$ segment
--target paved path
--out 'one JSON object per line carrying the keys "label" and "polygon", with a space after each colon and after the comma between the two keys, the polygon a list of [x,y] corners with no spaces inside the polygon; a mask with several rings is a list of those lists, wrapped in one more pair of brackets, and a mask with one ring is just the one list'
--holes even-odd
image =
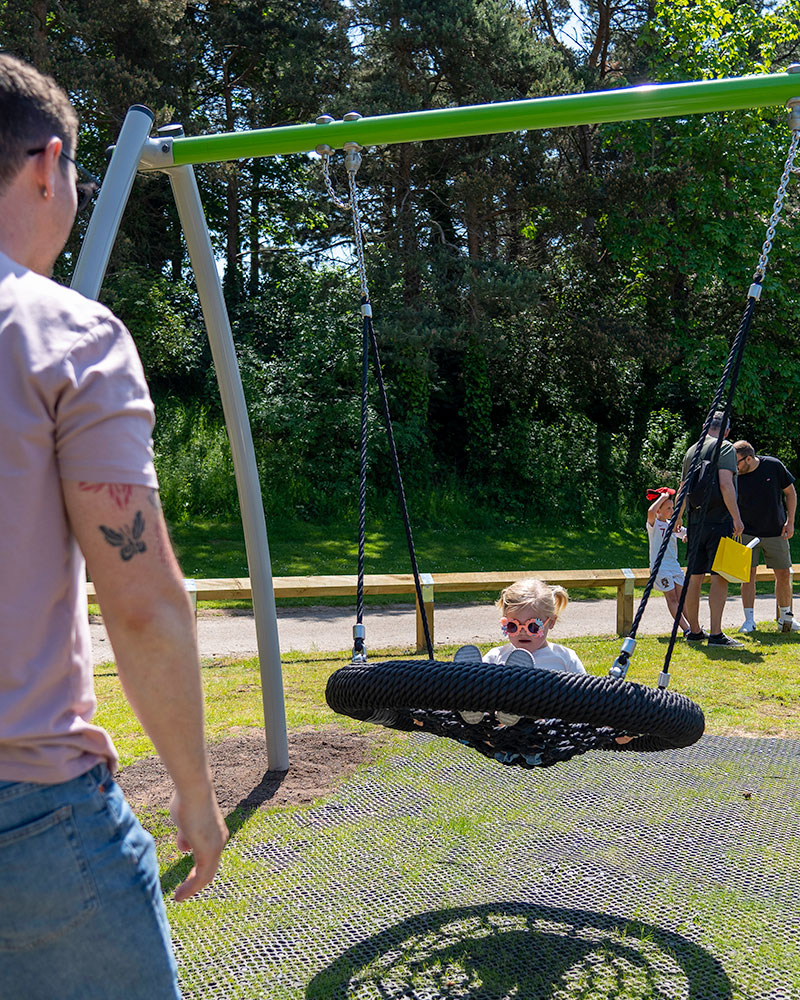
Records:
{"label": "paved path", "polygon": [[[349,608],[304,607],[278,609],[278,623],[281,651],[335,651],[351,649],[354,612]],[[198,636],[201,657],[233,656],[242,657],[258,652],[253,614],[236,611],[200,611],[198,618]],[[497,611],[490,603],[462,605],[436,604],[435,644],[502,643]],[[365,608],[365,619],[368,651],[391,647],[412,648],[415,641],[415,611],[412,604]],[[615,635],[616,601],[607,599],[574,601],[569,604],[552,635],[553,641],[564,641],[572,637],[586,635]],[[655,596],[649,601],[639,630],[639,634],[668,634],[673,623],[662,596]],[[96,664],[114,659],[103,623],[96,621],[91,624],[93,655]],[[723,617],[723,629],[733,634],[744,619],[738,594],[728,600]],[[756,598],[756,621],[769,621],[774,618],[775,604],[772,595]],[[701,623],[708,627],[707,601],[704,597],[701,608]]]}

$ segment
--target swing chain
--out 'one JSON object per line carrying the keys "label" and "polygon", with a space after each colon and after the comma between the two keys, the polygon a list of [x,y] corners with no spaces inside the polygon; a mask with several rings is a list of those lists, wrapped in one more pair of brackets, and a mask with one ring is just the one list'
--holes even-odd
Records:
{"label": "swing chain", "polygon": [[[362,300],[361,316],[371,316],[372,312],[369,297],[363,241],[356,179],[356,175],[362,161],[362,146],[354,141],[346,141],[342,147],[345,152],[345,167],[348,179],[350,198],[346,201],[341,200],[335,192],[330,174],[330,163],[333,150],[328,144],[317,145],[317,151],[321,157],[324,182],[330,199],[341,211],[352,211],[354,240],[358,263],[360,288]],[[344,121],[357,121],[361,116],[356,112],[350,112],[344,116]],[[328,123],[334,120],[328,116],[323,116],[317,120],[317,124]]]}
{"label": "swing chain", "polygon": [[[767,270],[769,256],[772,249],[774,236],[779,222],[788,185],[790,180],[791,174],[800,172],[800,168],[794,165],[798,144],[800,140],[800,128],[793,127],[790,146],[783,173],[781,178],[761,253],[753,279],[755,284],[760,286]],[[756,298],[760,296],[760,288],[755,294],[751,286],[750,295]]]}
{"label": "swing chain", "polygon": [[356,185],[356,174],[361,162],[360,146],[356,143],[345,143],[347,172],[350,191],[350,204],[353,216],[354,241],[358,260],[360,287],[362,299],[362,315],[372,315],[367,283],[366,268],[358,196],[358,191]]}
{"label": "swing chain", "polygon": [[341,201],[336,194],[330,176],[330,165],[331,153],[327,149],[321,153],[323,173],[323,177],[330,200],[342,211],[348,211],[352,208],[350,203]]}

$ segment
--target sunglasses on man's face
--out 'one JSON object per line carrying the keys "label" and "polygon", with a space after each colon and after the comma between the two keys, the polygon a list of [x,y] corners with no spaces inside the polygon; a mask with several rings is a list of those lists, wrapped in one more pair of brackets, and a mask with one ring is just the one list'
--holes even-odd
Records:
{"label": "sunglasses on man's face", "polygon": [[[85,179],[76,181],[77,201],[77,212],[80,213],[86,209],[94,196],[99,192],[101,184],[100,180],[62,151],[59,155],[74,165],[79,176]],[[38,155],[45,151],[45,147],[27,151],[27,155]]]}
{"label": "sunglasses on man's face", "polygon": [[523,631],[527,632],[530,637],[534,637],[545,628],[545,620],[536,618],[523,623],[513,619],[503,617],[500,623],[503,633],[508,636],[515,635]]}

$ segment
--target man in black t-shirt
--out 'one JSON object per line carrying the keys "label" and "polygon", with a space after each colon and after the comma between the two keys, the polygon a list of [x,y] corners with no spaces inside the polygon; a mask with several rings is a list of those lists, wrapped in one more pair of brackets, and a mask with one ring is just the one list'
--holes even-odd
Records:
{"label": "man in black t-shirt", "polygon": [[743,538],[745,544],[757,537],[761,540],[753,550],[751,579],[741,586],[745,620],[739,631],[747,633],[754,631],[755,576],[762,548],[765,555],[766,564],[774,572],[778,615],[778,629],[783,632],[800,631],[800,625],[793,620],[790,540],[793,535],[797,499],[793,476],[778,459],[765,455],[757,456],[750,442],[739,440],[735,445],[739,482],[738,502],[745,527]]}

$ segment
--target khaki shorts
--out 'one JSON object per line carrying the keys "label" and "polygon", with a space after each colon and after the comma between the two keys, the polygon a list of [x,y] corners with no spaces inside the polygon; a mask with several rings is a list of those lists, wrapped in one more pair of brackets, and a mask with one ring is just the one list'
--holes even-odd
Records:
{"label": "khaki shorts", "polygon": [[[752,566],[757,567],[760,560],[760,554],[763,549],[767,568],[775,569],[790,569],[792,565],[790,547],[788,539],[778,536],[761,538],[759,544],[753,547]],[[745,533],[742,537],[743,544],[747,544],[756,536]]]}

